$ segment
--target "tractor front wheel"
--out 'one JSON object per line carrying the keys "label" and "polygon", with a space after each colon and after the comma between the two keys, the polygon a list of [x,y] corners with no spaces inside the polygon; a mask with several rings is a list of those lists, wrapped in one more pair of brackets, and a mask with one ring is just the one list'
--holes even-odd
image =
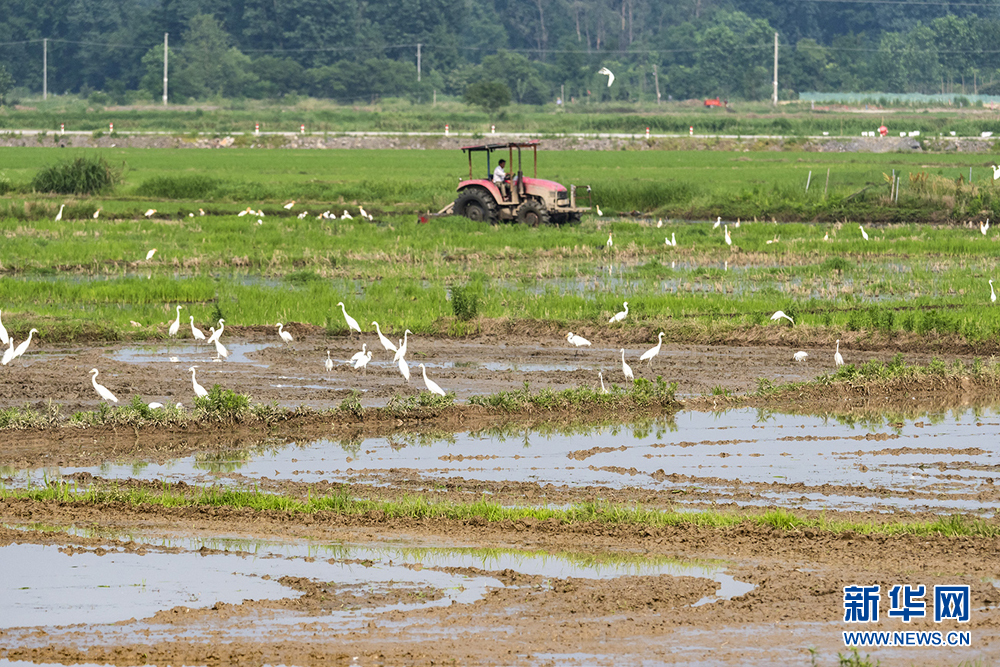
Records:
{"label": "tractor front wheel", "polygon": [[463,192],[456,200],[454,206],[455,213],[474,221],[483,221],[494,222],[496,219],[496,204],[492,197],[487,193],[482,193],[475,189],[471,189]]}
{"label": "tractor front wheel", "polygon": [[528,200],[521,205],[517,210],[517,219],[520,223],[535,227],[549,222],[549,213],[543,205],[537,201],[533,200]]}

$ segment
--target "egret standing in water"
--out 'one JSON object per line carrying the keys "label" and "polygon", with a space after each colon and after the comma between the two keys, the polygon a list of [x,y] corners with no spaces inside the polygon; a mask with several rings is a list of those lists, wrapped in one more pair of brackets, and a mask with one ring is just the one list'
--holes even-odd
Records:
{"label": "egret standing in water", "polygon": [[446,395],[443,389],[435,382],[427,378],[425,366],[423,363],[419,364],[422,371],[423,378],[425,385],[430,392],[444,397]]}
{"label": "egret standing in water", "polygon": [[329,349],[327,352],[327,358],[324,363],[325,368],[328,373],[332,372],[334,364],[331,358]]}
{"label": "egret standing in water", "polygon": [[393,342],[381,333],[379,325],[377,321],[372,321],[372,323],[376,328],[377,333],[380,341],[383,347],[386,351],[390,351],[397,352],[397,347]]}
{"label": "egret standing in water", "polygon": [[[574,332],[569,332],[566,337],[569,343],[573,345],[577,348],[585,346],[591,346],[591,342],[586,339],[573,333]],[[577,353],[578,355],[578,348]]]}
{"label": "egret standing in water", "polygon": [[[394,356],[393,361],[398,361],[402,359],[405,355],[407,351],[408,345],[408,334],[412,332],[408,328],[404,332],[404,339],[401,340],[397,350]],[[405,374],[408,380],[409,376],[407,371]]]}
{"label": "egret standing in water", "polygon": [[659,355],[661,349],[664,333],[660,332],[658,335],[658,344],[640,356],[640,361],[647,361],[650,368],[653,358]]}
{"label": "egret standing in water", "polygon": [[173,337],[177,335],[180,327],[180,311],[183,306],[181,305],[177,305],[176,308],[177,315],[176,319],[170,326],[168,332],[169,336]]}
{"label": "egret standing in water", "polygon": [[113,393],[101,384],[97,383],[96,378],[99,373],[98,369],[95,368],[90,371],[92,375],[92,383],[95,390],[102,399],[115,403],[119,401],[118,400]]}
{"label": "egret standing in water", "polygon": [[624,348],[621,349],[622,367],[623,373],[626,379],[634,380],[634,376],[633,372],[631,368],[625,361],[624,352]]}
{"label": "egret standing in water", "polygon": [[837,367],[844,366],[844,361],[843,357],[839,351],[839,346],[840,340],[839,342],[839,338],[836,342],[835,361]]}
{"label": "egret standing in water", "polygon": [[201,385],[197,382],[195,372],[197,368],[193,366],[189,368],[189,369],[192,374],[192,379],[193,389],[197,397],[203,398],[208,396],[208,391]]}
{"label": "egret standing in water", "polygon": [[220,318],[218,322],[219,326],[217,330],[212,327],[209,328],[213,333],[209,338],[207,342],[212,343],[218,342],[223,332],[224,328],[224,324],[225,320]]}
{"label": "egret standing in water", "polygon": [[21,356],[26,352],[31,342],[33,333],[38,333],[38,329],[32,328],[29,332],[28,338],[16,347],[12,355],[11,360]]}
{"label": "egret standing in water", "polygon": [[793,359],[797,362],[804,361],[808,356],[807,352],[802,351],[798,351],[793,355]]}
{"label": "egret standing in water", "polygon": [[203,341],[207,339],[203,332],[194,325],[193,318],[193,314],[190,317],[190,323],[193,339]]}
{"label": "egret standing in water", "polygon": [[277,326],[279,336],[284,343],[289,343],[293,342],[293,336],[289,333],[283,330],[283,324],[279,322],[276,326]]}
{"label": "egret standing in water", "polygon": [[373,355],[371,350],[369,350],[364,354],[363,354],[355,360],[353,367],[356,369],[360,368],[364,370],[364,375],[368,374],[367,373],[367,365],[371,360]]}

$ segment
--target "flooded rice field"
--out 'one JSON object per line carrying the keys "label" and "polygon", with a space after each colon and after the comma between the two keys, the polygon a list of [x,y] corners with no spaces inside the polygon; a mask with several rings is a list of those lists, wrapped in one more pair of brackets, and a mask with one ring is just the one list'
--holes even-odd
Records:
{"label": "flooded rice field", "polygon": [[[522,389],[597,387],[599,371],[609,384],[622,384],[617,341],[581,351],[523,336],[459,341],[411,337],[411,351],[461,404],[448,419],[374,424],[337,418],[339,404],[357,390],[363,406],[380,406],[423,389],[419,375],[405,383],[389,359],[376,356],[365,375],[344,366],[357,341],[337,339],[284,347],[265,335],[234,335],[228,360],[216,363],[206,346],[189,345],[46,349],[5,370],[17,396],[0,394],[1,406],[52,399],[72,410],[97,407],[86,370],[100,365],[102,382],[124,395],[191,404],[190,365],[198,365],[199,379],[283,405],[330,409],[306,425],[159,429],[55,427],[11,434],[0,451],[0,484],[13,491],[60,482],[81,493],[92,487],[173,491],[230,487],[303,499],[344,491],[354,498],[391,502],[417,498],[447,503],[487,501],[503,507],[558,509],[596,503],[634,509],[763,516],[778,512],[851,523],[847,529],[785,526],[776,521],[650,523],[430,517],[373,511],[356,514],[202,505],[0,498],[0,606],[0,664],[185,664],[390,665],[394,664],[629,665],[839,665],[852,654],[843,631],[968,632],[970,643],[933,649],[903,646],[857,647],[859,659],[883,665],[995,665],[1000,654],[1000,540],[988,531],[966,536],[904,530],[869,533],[862,527],[952,520],[996,526],[1000,469],[1000,397],[959,388],[941,396],[925,389],[861,396],[833,389],[779,405],[728,398],[754,389],[758,378],[802,382],[830,370],[829,351],[817,346],[805,363],[791,362],[791,348],[665,345],[654,367],[634,365],[637,376],[673,380],[688,404],[677,412],[508,419],[463,405],[470,396]],[[889,589],[895,584],[969,586],[972,603],[970,621],[900,620],[889,615]],[[858,628],[844,623],[845,587],[880,585],[882,620]],[[841,345],[852,362],[892,358],[894,350],[857,351]],[[321,366],[328,348],[338,364],[330,374]],[[906,355],[909,363],[926,363],[926,355]]]}

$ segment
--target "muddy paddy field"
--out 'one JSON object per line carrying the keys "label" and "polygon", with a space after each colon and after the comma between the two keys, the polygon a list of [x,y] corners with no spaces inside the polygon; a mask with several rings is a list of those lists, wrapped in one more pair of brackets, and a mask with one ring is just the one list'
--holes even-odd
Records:
{"label": "muddy paddy field", "polygon": [[[374,510],[352,513],[217,506],[7,497],[0,503],[4,604],[0,610],[0,660],[49,664],[629,664],[836,665],[847,659],[892,665],[992,665],[1000,651],[1000,540],[992,534],[869,532],[859,527],[951,520],[993,525],[1000,500],[997,396],[979,386],[945,382],[872,392],[839,385],[770,397],[755,391],[760,377],[779,382],[806,381],[833,370],[833,350],[817,347],[802,364],[791,360],[797,347],[666,345],[651,369],[636,359],[647,346],[631,347],[612,336],[579,353],[555,335],[481,335],[459,340],[416,335],[408,340],[413,377],[407,384],[374,335],[328,337],[293,326],[299,340],[283,346],[271,329],[233,328],[228,362],[213,362],[210,348],[189,342],[95,346],[44,345],[4,370],[3,404],[60,404],[65,414],[98,407],[87,371],[100,364],[100,382],[120,395],[192,406],[191,365],[201,384],[223,386],[281,406],[311,408],[265,426],[189,424],[149,428],[60,426],[5,432],[0,474],[9,490],[64,481],[79,492],[98,486],[182,493],[197,488],[251,489],[301,500],[339,493],[385,503],[495,503],[506,508],[595,506],[748,517],[725,525],[695,520],[667,525],[593,520],[455,518]],[[468,403],[469,397],[507,391],[575,388],[624,385],[618,345],[624,345],[638,377],[676,380],[680,409],[649,408],[628,413],[558,410],[508,415]],[[888,590],[896,585],[970,585],[971,621],[890,618]],[[424,389],[417,364],[457,399],[453,407],[380,418],[339,408],[358,389],[362,406],[375,408]],[[844,648],[844,630],[969,631],[968,646]],[[844,622],[844,586],[882,586],[882,620],[858,628]],[[898,350],[856,349],[845,339],[840,350],[853,363],[891,358]],[[363,341],[377,346],[366,374],[345,362]],[[781,510],[813,524],[783,526]],[[913,349],[906,362],[927,363],[932,355]],[[335,364],[332,373],[323,368],[328,349]]]}

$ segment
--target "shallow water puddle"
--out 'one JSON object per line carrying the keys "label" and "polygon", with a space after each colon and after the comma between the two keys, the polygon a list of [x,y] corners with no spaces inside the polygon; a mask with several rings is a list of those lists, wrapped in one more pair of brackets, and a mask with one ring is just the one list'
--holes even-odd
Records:
{"label": "shallow water puddle", "polygon": [[[113,541],[101,548],[66,547],[20,544],[0,548],[0,568],[16,574],[0,582],[0,592],[6,604],[0,606],[0,628],[115,623],[134,618],[147,618],[159,611],[181,606],[192,609],[207,608],[219,602],[237,604],[247,600],[274,600],[299,597],[299,592],[278,582],[279,577],[304,577],[351,596],[381,595],[381,604],[361,604],[332,612],[325,620],[358,621],[360,617],[392,611],[470,603],[480,599],[488,589],[505,586],[487,574],[464,574],[450,571],[454,568],[474,568],[486,572],[507,570],[549,578],[612,578],[629,575],[691,576],[710,579],[720,584],[716,593],[695,603],[701,605],[745,594],[756,586],[735,580],[720,563],[687,563],[628,555],[598,559],[582,555],[503,550],[416,548],[304,543],[280,543],[232,538],[170,538],[129,535],[130,550]],[[68,530],[72,534],[88,534],[88,530]]]}
{"label": "shallow water puddle", "polygon": [[832,418],[768,413],[746,408],[714,413],[680,412],[672,420],[582,429],[551,427],[545,431],[527,430],[429,435],[404,435],[363,440],[322,440],[178,459],[165,465],[109,465],[88,468],[5,471],[14,485],[41,484],[44,478],[80,472],[111,479],[133,478],[198,484],[229,483],[224,474],[238,472],[238,482],[266,478],[303,482],[369,480],[400,474],[493,481],[532,482],[565,486],[637,487],[685,491],[678,501],[709,491],[717,500],[748,505],[772,503],[819,509],[926,508],[938,511],[962,510],[991,512],[1000,506],[1000,496],[994,495],[994,479],[1000,475],[1000,447],[995,438],[1000,418],[969,410],[893,422],[843,423]]}
{"label": "shallow water puddle", "polygon": [[[215,362],[216,356],[215,345],[194,345],[186,342],[165,346],[160,345],[152,346],[126,347],[112,352],[110,356],[117,361],[136,364],[146,364],[162,362],[171,362],[189,365]],[[223,363],[238,363],[267,368],[268,364],[250,359],[248,355],[271,346],[273,344],[249,343],[231,343],[224,343],[230,355]]]}

